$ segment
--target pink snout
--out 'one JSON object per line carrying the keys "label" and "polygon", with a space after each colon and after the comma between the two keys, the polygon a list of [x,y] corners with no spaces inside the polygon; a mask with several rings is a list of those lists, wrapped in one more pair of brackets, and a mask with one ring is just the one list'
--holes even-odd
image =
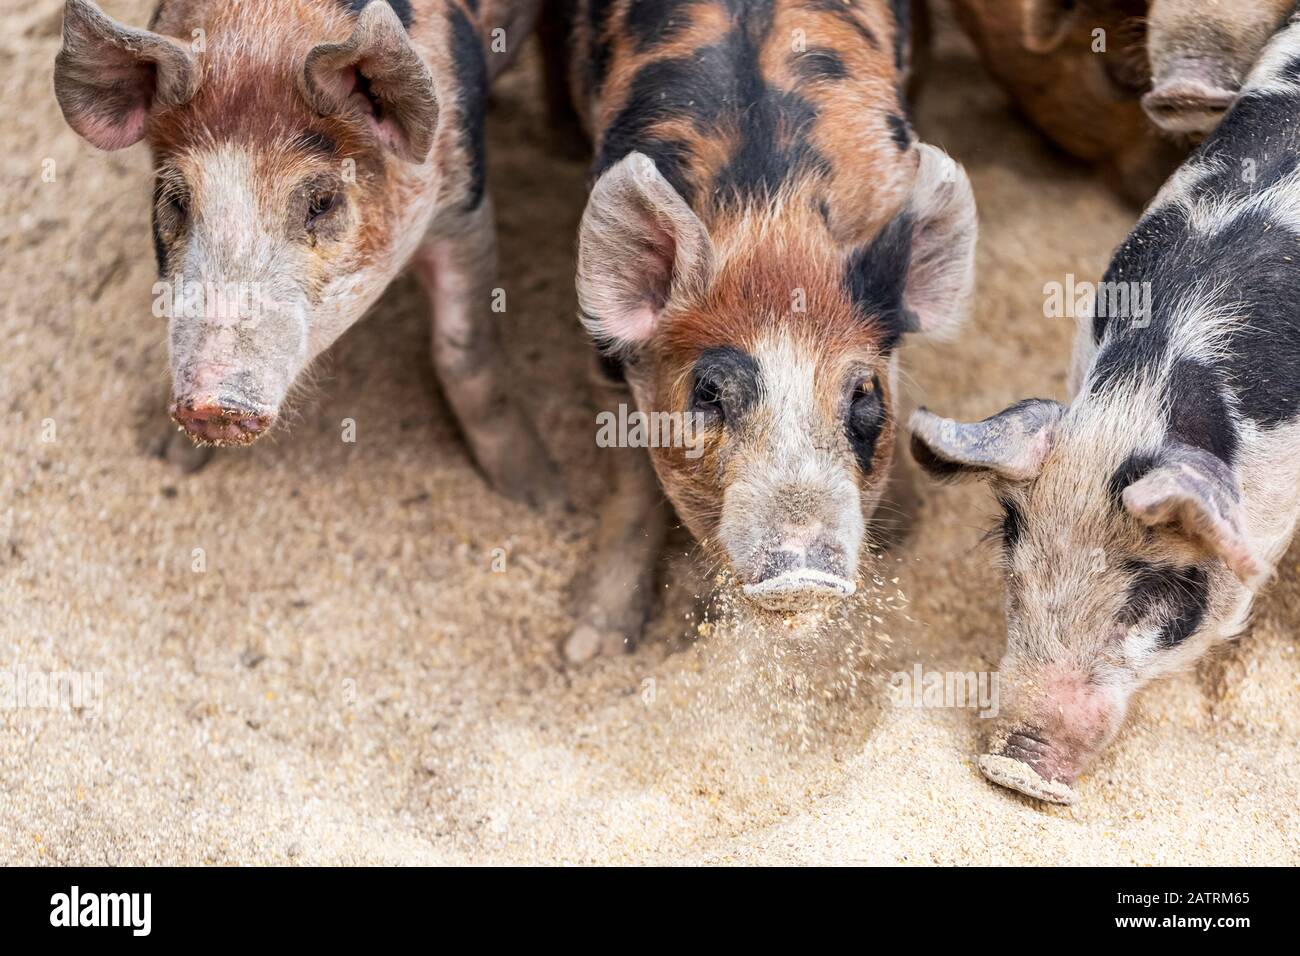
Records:
{"label": "pink snout", "polygon": [[990,781],[1047,802],[1073,805],[1079,798],[1073,786],[1082,772],[1116,732],[1125,713],[1127,696],[1091,683],[1086,677],[1048,666],[1029,679],[1013,674],[1004,675],[1004,701],[1008,717],[998,721],[979,760],[979,769]]}
{"label": "pink snout", "polygon": [[251,444],[270,427],[274,418],[273,414],[261,412],[237,402],[212,398],[190,399],[174,401],[170,411],[173,419],[197,445],[233,446]]}
{"label": "pink snout", "polygon": [[1212,131],[1235,102],[1236,93],[1213,82],[1196,77],[1178,76],[1160,83],[1143,97],[1142,105],[1152,122],[1167,132],[1177,134],[1204,135]]}

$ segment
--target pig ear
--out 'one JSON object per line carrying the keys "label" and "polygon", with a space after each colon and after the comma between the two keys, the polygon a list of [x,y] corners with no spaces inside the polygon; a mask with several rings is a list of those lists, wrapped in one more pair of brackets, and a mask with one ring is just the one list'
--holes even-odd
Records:
{"label": "pig ear", "polygon": [[152,111],[182,105],[195,94],[199,73],[190,53],[177,41],[149,31],[127,27],[107,17],[91,0],[66,0],[63,28],[63,45],[55,60],[54,89],[64,117],[73,130],[100,149],[113,150],[130,146],[143,138],[146,118]]}
{"label": "pig ear", "polygon": [[1245,516],[1238,484],[1231,470],[1222,460],[1205,450],[1175,443],[1162,451],[1155,468],[1123,490],[1122,499],[1126,510],[1145,525],[1170,527],[1221,559],[1243,583],[1254,586],[1265,574],[1263,564],[1255,555],[1245,529]]}
{"label": "pig ear", "polygon": [[853,253],[848,264],[849,291],[862,314],[882,321],[887,328],[900,334],[917,332],[942,336],[957,330],[965,320],[973,294],[978,226],[973,192],[963,168],[940,150],[926,144],[917,144],[919,162],[911,196],[901,211],[885,226],[871,243]]}
{"label": "pig ear", "polygon": [[1076,0],[1022,0],[1022,38],[1025,47],[1032,52],[1042,54],[1050,53],[1061,45],[1078,16],[1079,4]]}
{"label": "pig ear", "polygon": [[706,228],[645,154],[631,153],[601,175],[592,190],[580,227],[577,288],[584,323],[595,338],[616,349],[633,349],[650,339],[665,307],[671,299],[698,295],[708,288],[713,272],[713,247]]}
{"label": "pig ear", "polygon": [[977,423],[961,423],[937,416],[924,409],[918,410],[909,421],[912,432],[911,450],[915,459],[932,476],[940,479],[995,476],[1014,481],[1030,480],[1038,475],[1054,441],[1056,425],[1064,411],[1064,406],[1052,400],[1030,399],[1016,404],[991,417]]}
{"label": "pig ear", "polygon": [[423,163],[433,144],[439,111],[431,72],[411,44],[398,16],[387,2],[370,2],[362,8],[350,37],[345,42],[318,44],[308,52],[301,79],[302,91],[309,105],[322,117],[352,110],[364,117],[383,145],[404,161]]}
{"label": "pig ear", "polygon": [[903,307],[910,331],[941,335],[953,333],[964,322],[973,297],[978,220],[973,190],[964,169],[941,150],[927,144],[917,144],[920,160],[909,208],[912,219],[911,249],[903,294]]}

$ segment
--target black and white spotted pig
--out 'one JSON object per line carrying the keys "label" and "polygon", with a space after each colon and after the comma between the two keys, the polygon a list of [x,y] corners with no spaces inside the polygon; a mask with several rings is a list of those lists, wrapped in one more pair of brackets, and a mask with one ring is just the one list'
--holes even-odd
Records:
{"label": "black and white spotted pig", "polygon": [[1190,665],[1210,647],[1243,631],[1254,598],[1288,545],[1300,516],[1300,95],[1300,14],[1294,14],[1266,47],[1234,109],[1162,191],[1113,259],[1107,283],[1148,283],[1152,308],[1140,316],[1097,318],[1082,323],[1074,362],[1075,398],[1067,405],[1040,399],[1021,402],[977,424],[962,424],[922,410],[912,420],[914,454],[930,473],[945,477],[978,476],[989,480],[1003,510],[1008,640],[1002,667],[1002,709],[979,765],[989,779],[1048,801],[1073,802],[1076,777],[1119,730],[1134,692],[1152,680]]}

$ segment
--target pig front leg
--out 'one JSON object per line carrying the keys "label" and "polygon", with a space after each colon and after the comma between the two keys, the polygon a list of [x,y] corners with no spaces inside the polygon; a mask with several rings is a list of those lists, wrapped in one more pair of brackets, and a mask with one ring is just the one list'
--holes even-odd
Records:
{"label": "pig front leg", "polygon": [[412,268],[430,297],[433,313],[432,356],[440,383],[479,468],[497,492],[535,507],[563,499],[563,487],[558,470],[547,454],[533,426],[528,422],[511,390],[511,382],[492,305],[496,275],[495,233],[490,201],[486,197],[472,214],[449,225],[436,223],[413,257]]}
{"label": "pig front leg", "polygon": [[[581,664],[599,655],[610,655],[630,651],[640,635],[650,611],[654,593],[655,566],[663,547],[667,529],[666,508],[648,453],[642,448],[610,448],[600,450],[606,462],[610,492],[601,507],[598,530],[588,578],[580,586],[575,608],[576,626],[563,645],[564,655],[570,663]],[[632,400],[626,388],[606,381],[597,385],[602,395],[601,408],[616,409],[620,402],[631,404]]]}

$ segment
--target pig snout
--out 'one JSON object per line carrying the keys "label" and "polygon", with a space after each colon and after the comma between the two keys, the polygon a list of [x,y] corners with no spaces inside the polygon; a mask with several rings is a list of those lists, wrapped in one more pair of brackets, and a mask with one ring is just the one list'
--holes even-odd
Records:
{"label": "pig snout", "polygon": [[811,526],[789,528],[779,536],[771,547],[761,550],[752,563],[754,571],[748,575],[744,590],[746,596],[764,608],[777,611],[798,610],[837,601],[853,594],[857,587],[849,576],[848,556],[844,545],[834,540],[819,523]]}
{"label": "pig snout", "polygon": [[854,593],[859,551],[863,537],[863,521],[858,491],[849,479],[835,480],[835,473],[813,482],[803,473],[794,480],[771,480],[771,474],[757,468],[752,479],[737,481],[729,488],[724,503],[720,537],[746,597],[759,606],[772,611],[805,611],[837,602]]}
{"label": "pig snout", "polygon": [[275,418],[275,410],[250,397],[248,388],[242,384],[239,374],[207,366],[192,370],[184,379],[186,387],[178,389],[170,408],[171,417],[197,445],[249,445],[269,429]]}
{"label": "pig snout", "polygon": [[1228,67],[1213,60],[1196,59],[1176,61],[1160,71],[1151,90],[1142,98],[1142,106],[1153,123],[1166,132],[1181,135],[1204,135],[1212,131],[1235,102],[1239,88]]}
{"label": "pig snout", "polygon": [[1004,697],[1010,715],[998,720],[977,763],[983,775],[993,782],[1046,802],[1070,805],[1078,801],[1075,781],[1114,733],[1123,717],[1124,708],[1109,690],[1073,675],[1047,674],[1036,680],[1010,680],[1011,685]]}
{"label": "pig snout", "polygon": [[229,399],[189,401],[173,403],[171,414],[174,421],[199,445],[246,445],[251,443],[268,429],[273,420],[273,416]]}

